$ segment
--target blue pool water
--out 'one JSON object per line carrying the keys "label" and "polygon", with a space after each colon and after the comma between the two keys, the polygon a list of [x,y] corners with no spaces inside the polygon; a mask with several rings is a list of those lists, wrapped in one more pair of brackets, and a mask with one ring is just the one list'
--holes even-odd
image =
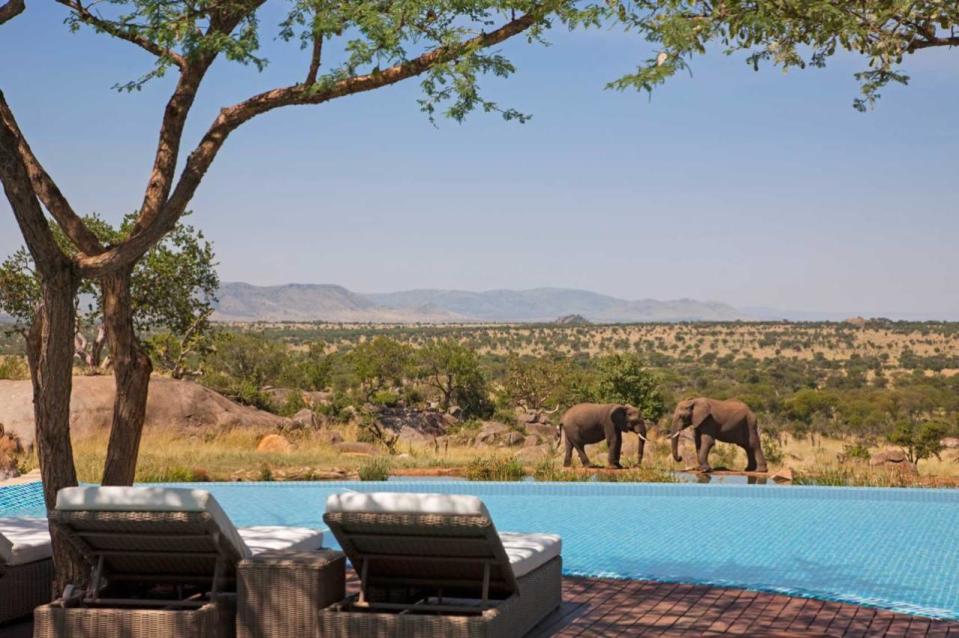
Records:
{"label": "blue pool water", "polygon": [[[210,489],[237,525],[283,524],[321,527],[326,496],[343,490],[463,493],[483,498],[499,530],[556,532],[563,536],[564,569],[567,574],[647,579],[734,586],[864,604],[935,617],[959,619],[959,492],[949,490],[702,485],[693,484],[495,483],[432,481],[405,481],[388,483],[334,482],[290,483],[213,483],[189,486]],[[0,489],[0,515],[43,515],[38,484]]]}

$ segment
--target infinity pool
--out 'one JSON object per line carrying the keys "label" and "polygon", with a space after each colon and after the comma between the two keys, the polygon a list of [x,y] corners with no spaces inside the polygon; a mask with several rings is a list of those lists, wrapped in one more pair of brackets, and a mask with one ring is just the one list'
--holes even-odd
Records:
{"label": "infinity pool", "polygon": [[[564,569],[567,574],[672,581],[741,587],[856,603],[942,618],[959,619],[959,490],[792,487],[681,484],[491,483],[437,481],[406,481],[402,482],[218,483],[180,485],[211,490],[237,525],[284,524],[321,527],[326,496],[343,490],[463,493],[482,497],[500,530],[557,532],[563,536]],[[39,484],[0,489],[0,515],[44,515]]]}

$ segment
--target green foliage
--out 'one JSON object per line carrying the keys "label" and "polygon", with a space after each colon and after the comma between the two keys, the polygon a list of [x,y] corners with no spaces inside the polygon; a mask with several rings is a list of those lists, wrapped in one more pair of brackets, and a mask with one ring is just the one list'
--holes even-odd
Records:
{"label": "green foliage", "polygon": [[[154,333],[145,343],[157,368],[169,370],[179,377],[185,373],[186,357],[203,349],[219,281],[212,246],[199,231],[181,221],[135,265],[131,279],[131,295],[135,328],[142,335]],[[20,249],[0,264],[0,311],[10,315],[21,330],[31,323],[35,306],[40,301],[40,287],[32,259],[25,249]],[[115,228],[95,214],[84,217],[84,222],[103,243],[116,244],[128,236],[135,220],[135,214],[125,216],[119,228]],[[97,281],[85,280],[81,284],[77,301],[87,300],[86,306],[80,309],[80,323],[89,326],[99,322],[102,315],[102,296]],[[54,237],[66,254],[73,255],[76,251],[59,226],[50,222]]]}
{"label": "green foliage", "polygon": [[364,398],[369,399],[372,394],[385,388],[401,386],[410,369],[412,358],[412,348],[387,337],[377,336],[371,340],[359,344],[346,355],[353,374],[364,394]]}
{"label": "green foliage", "polygon": [[520,481],[525,475],[525,471],[522,465],[513,457],[504,458],[492,455],[491,456],[474,458],[465,466],[465,476],[472,481]]}
{"label": "green foliage", "polygon": [[845,444],[843,446],[842,458],[845,459],[863,461],[868,461],[871,457],[870,447],[861,442],[853,442],[855,443]]}
{"label": "green foliage", "polygon": [[388,480],[392,469],[392,465],[389,459],[385,457],[373,457],[359,468],[358,472],[360,481],[384,481]]}
{"label": "green foliage", "polygon": [[654,421],[660,419],[668,410],[660,389],[658,380],[644,365],[639,356],[630,354],[615,354],[602,358],[599,362],[596,389],[596,397],[599,402],[608,403],[622,403],[637,406],[644,418]]}
{"label": "green foliage", "polygon": [[770,435],[766,432],[761,432],[761,445],[764,457],[769,464],[780,465],[784,459],[784,455],[780,441],[775,437]]}
{"label": "green foliage", "polygon": [[890,83],[906,84],[909,78],[899,68],[905,56],[931,46],[954,46],[959,43],[953,30],[959,22],[959,4],[937,0],[868,2],[857,6],[831,0],[809,0],[787,3],[770,0],[751,2],[738,1],[717,3],[704,0],[657,0],[632,4],[614,3],[620,8],[622,21],[657,45],[660,51],[633,73],[610,84],[615,89],[636,88],[649,91],[679,71],[687,70],[689,58],[705,53],[716,42],[728,53],[745,52],[747,62],[757,71],[762,62],[785,68],[825,67],[829,58],[842,51],[855,53],[866,59],[869,68],[856,74],[863,94],[853,102],[856,109],[864,110],[875,102],[881,89]]}
{"label": "green foliage", "polygon": [[475,351],[466,347],[451,338],[428,342],[416,352],[417,375],[440,394],[440,406],[444,411],[454,403],[461,408],[465,417],[488,417],[492,410],[485,378],[481,371],[479,359]]}
{"label": "green foliage", "polygon": [[512,405],[519,405],[531,410],[536,410],[551,406],[559,405],[568,399],[575,377],[567,360],[553,357],[545,358],[520,357],[515,355],[509,357],[503,382],[503,394]]}
{"label": "green foliage", "polygon": [[902,446],[906,453],[908,460],[915,463],[933,456],[939,458],[943,448],[941,440],[951,434],[953,429],[946,424],[934,421],[918,421],[914,419],[907,418],[898,421],[891,432],[886,436],[890,443]]}
{"label": "green foliage", "polygon": [[399,404],[400,396],[395,392],[388,390],[378,390],[371,395],[370,400],[374,405],[390,407],[394,407]]}

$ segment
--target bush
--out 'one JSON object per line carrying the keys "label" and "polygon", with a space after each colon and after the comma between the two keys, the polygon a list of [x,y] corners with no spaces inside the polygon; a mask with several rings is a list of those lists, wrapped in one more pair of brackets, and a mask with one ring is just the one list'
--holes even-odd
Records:
{"label": "bush", "polygon": [[506,458],[494,456],[474,458],[465,466],[465,473],[468,480],[475,481],[520,481],[525,475],[525,470],[517,459],[510,457]]}
{"label": "bush", "polygon": [[375,392],[371,395],[370,400],[373,404],[386,407],[394,407],[398,405],[401,397],[395,392],[387,390],[380,390]]}
{"label": "bush", "polygon": [[21,380],[30,379],[29,370],[25,360],[21,357],[15,356],[9,356],[7,357],[0,357],[0,380]]}
{"label": "bush", "polygon": [[767,463],[779,465],[784,461],[784,455],[781,444],[777,438],[762,432],[760,436],[762,451]]}
{"label": "bush", "polygon": [[360,467],[358,471],[360,481],[385,481],[389,478],[392,467],[389,459],[382,457],[375,457]]}
{"label": "bush", "polygon": [[848,460],[855,460],[868,461],[871,457],[871,453],[868,446],[861,442],[855,442],[855,443],[843,445],[843,451],[841,455],[842,458]]}

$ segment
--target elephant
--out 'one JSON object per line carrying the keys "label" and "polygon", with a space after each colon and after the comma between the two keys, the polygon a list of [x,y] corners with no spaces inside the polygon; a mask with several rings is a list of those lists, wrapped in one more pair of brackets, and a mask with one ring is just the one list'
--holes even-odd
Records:
{"label": "elephant", "polygon": [[678,448],[678,438],[682,430],[690,426],[694,427],[694,438],[700,471],[707,472],[711,471],[708,461],[709,454],[715,442],[719,441],[736,444],[746,452],[748,462],[745,471],[767,472],[767,465],[761,445],[756,416],[746,404],[737,400],[719,400],[703,397],[698,397],[679,402],[674,412],[670,434],[673,458],[677,461],[682,461]]}
{"label": "elephant", "polygon": [[621,468],[620,459],[623,432],[633,431],[639,436],[638,461],[642,462],[646,437],[646,423],[638,409],[630,405],[610,404],[580,403],[569,408],[561,419],[560,426],[565,436],[565,448],[564,467],[570,467],[572,459],[572,452],[575,448],[584,467],[591,465],[583,447],[588,444],[597,443],[605,439],[608,445],[608,464],[610,468]]}

